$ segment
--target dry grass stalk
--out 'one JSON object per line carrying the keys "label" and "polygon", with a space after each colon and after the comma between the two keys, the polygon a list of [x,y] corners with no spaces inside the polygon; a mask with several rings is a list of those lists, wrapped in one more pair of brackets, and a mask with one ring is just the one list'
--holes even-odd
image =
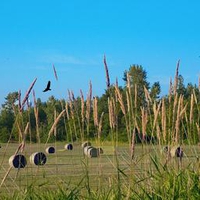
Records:
{"label": "dry grass stalk", "polygon": [[179,98],[177,112],[177,116],[175,126],[175,135],[176,133],[175,138],[175,144],[178,144],[179,139],[180,137],[179,138],[179,133],[180,127],[179,129],[180,125],[180,120],[181,106],[183,100],[183,96],[181,95]]}
{"label": "dry grass stalk", "polygon": [[99,125],[98,122],[98,102],[97,97],[94,97],[93,100],[93,111],[94,125],[95,126],[97,127]]}
{"label": "dry grass stalk", "polygon": [[166,114],[165,101],[163,97],[162,102],[162,123],[161,121],[162,126],[160,127],[162,127],[163,137],[164,142],[166,145],[166,138],[167,140],[166,135],[167,135],[166,128],[167,128],[166,125]]}
{"label": "dry grass stalk", "polygon": [[179,71],[180,60],[178,60],[176,70],[175,76],[174,85],[173,92],[175,96],[177,89],[178,85],[178,81]]}
{"label": "dry grass stalk", "polygon": [[82,122],[83,124],[85,120],[84,113],[85,107],[84,98],[82,90],[80,90],[81,98],[81,112]]}
{"label": "dry grass stalk", "polygon": [[130,97],[131,95],[131,90],[130,77],[129,73],[127,71],[127,86]]}
{"label": "dry grass stalk", "polygon": [[145,86],[144,87],[144,91],[146,100],[148,104],[148,107],[150,107],[150,102],[151,104],[152,100],[150,96],[149,92]]}
{"label": "dry grass stalk", "polygon": [[188,103],[186,103],[186,104],[182,110],[181,110],[180,114],[180,118],[183,118],[184,114],[186,114],[186,111]]}
{"label": "dry grass stalk", "polygon": [[88,126],[87,127],[89,128],[90,114],[91,110],[91,106],[92,92],[92,85],[90,80],[89,88],[89,92],[87,96],[86,107],[86,118]]}
{"label": "dry grass stalk", "polygon": [[176,93],[174,97],[173,110],[172,116],[173,114],[171,125],[172,129],[172,133],[171,137],[173,138],[171,138],[173,142],[175,139],[175,128],[176,120],[177,116],[176,118],[177,112],[178,98],[178,93]]}
{"label": "dry grass stalk", "polygon": [[115,125],[114,109],[113,101],[111,98],[111,101],[108,97],[108,103],[109,117],[110,128],[113,129],[114,129]]}
{"label": "dry grass stalk", "polygon": [[72,101],[71,92],[72,91],[68,90],[68,95],[69,101]]}
{"label": "dry grass stalk", "polygon": [[194,100],[196,105],[198,105],[196,94],[194,89],[193,88],[192,92],[194,96]]}
{"label": "dry grass stalk", "polygon": [[54,75],[57,81],[58,81],[58,78],[56,70],[54,65],[53,63],[53,67]]}
{"label": "dry grass stalk", "polygon": [[197,142],[200,142],[200,127],[198,123],[196,121],[197,133],[198,131],[199,141]]}
{"label": "dry grass stalk", "polygon": [[134,100],[134,106],[136,110],[137,106],[137,85],[135,83],[134,87],[135,91],[134,95],[135,93]]}
{"label": "dry grass stalk", "polygon": [[195,95],[191,94],[191,98],[190,107],[190,124],[192,124],[193,119],[193,115],[194,101],[194,96]]}
{"label": "dry grass stalk", "polygon": [[39,119],[38,115],[39,109],[38,109],[35,95],[35,91],[33,89],[33,93],[34,105],[34,112],[36,123],[36,128],[37,140],[40,144],[40,140],[39,127]]}
{"label": "dry grass stalk", "polygon": [[[54,121],[56,121],[57,115],[56,109],[54,109]],[[53,132],[54,130],[54,135],[56,138],[57,132],[57,126],[55,126]]]}
{"label": "dry grass stalk", "polygon": [[142,108],[141,109],[142,123],[142,139],[144,142],[145,137],[147,124],[148,120],[148,116],[147,112],[144,107]]}
{"label": "dry grass stalk", "polygon": [[22,102],[20,111],[22,111],[23,108],[29,97],[29,95],[34,85],[37,80],[37,78],[34,79],[36,80],[34,80],[26,93],[24,98]]}
{"label": "dry grass stalk", "polygon": [[100,139],[102,130],[102,126],[103,120],[104,112],[102,112],[99,123],[98,124],[98,137],[100,141]]}
{"label": "dry grass stalk", "polygon": [[65,109],[62,111],[61,112],[56,119],[53,124],[48,134],[48,137],[46,143],[47,144],[53,131],[55,130],[53,129],[57,126],[57,122],[58,123],[60,119],[66,111],[66,109]]}
{"label": "dry grass stalk", "polygon": [[104,54],[104,63],[106,75],[106,81],[107,89],[111,88],[110,87],[110,81],[108,68],[106,60],[106,56]]}
{"label": "dry grass stalk", "polygon": [[168,98],[170,104],[171,102],[171,98],[173,93],[173,89],[172,78],[170,76],[170,82],[169,91]]}
{"label": "dry grass stalk", "polygon": [[18,106],[19,112],[21,109],[21,90],[19,90],[18,95],[18,102],[19,100]]}
{"label": "dry grass stalk", "polygon": [[134,157],[135,147],[135,136],[136,132],[135,134],[135,128],[132,134],[131,145],[131,159],[135,158]]}
{"label": "dry grass stalk", "polygon": [[156,129],[156,134],[158,139],[158,143],[160,146],[161,142],[161,132],[159,124],[157,122]]}
{"label": "dry grass stalk", "polygon": [[115,89],[117,96],[118,101],[119,101],[122,112],[125,116],[126,112],[123,100],[122,95],[120,92],[119,88],[115,85]]}
{"label": "dry grass stalk", "polygon": [[74,108],[71,100],[69,103],[70,113],[73,120],[74,120],[75,117],[74,112]]}
{"label": "dry grass stalk", "polygon": [[68,121],[70,119],[69,114],[69,105],[67,101],[65,107],[67,117]]}
{"label": "dry grass stalk", "polygon": [[127,103],[127,109],[128,113],[132,113],[129,111],[131,111],[131,107],[130,102],[129,93],[130,92],[126,91],[126,95]]}
{"label": "dry grass stalk", "polygon": [[157,108],[156,107],[156,103],[154,102],[153,108],[154,116],[153,129],[152,129],[153,131],[156,126],[157,121],[158,117],[158,116],[162,102],[163,101],[160,101]]}
{"label": "dry grass stalk", "polygon": [[[24,151],[26,138],[28,131],[30,123],[28,122],[26,126],[23,134],[23,138],[20,146],[21,153]],[[16,154],[17,154],[17,153],[16,152]]]}

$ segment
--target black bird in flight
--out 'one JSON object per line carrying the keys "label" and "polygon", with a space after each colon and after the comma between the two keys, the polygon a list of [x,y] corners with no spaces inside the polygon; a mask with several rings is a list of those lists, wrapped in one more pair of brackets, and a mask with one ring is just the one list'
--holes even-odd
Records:
{"label": "black bird in flight", "polygon": [[46,87],[43,91],[44,92],[46,92],[52,89],[50,89],[51,82],[49,80]]}

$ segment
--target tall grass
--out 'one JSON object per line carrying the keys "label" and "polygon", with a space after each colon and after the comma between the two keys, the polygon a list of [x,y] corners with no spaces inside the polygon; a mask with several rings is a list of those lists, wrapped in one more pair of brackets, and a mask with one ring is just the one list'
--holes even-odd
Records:
{"label": "tall grass", "polygon": [[[68,91],[69,99],[63,109],[58,115],[55,109],[55,118],[47,136],[46,145],[48,144],[49,140],[59,121],[66,115],[65,125],[68,132],[67,140],[73,141],[76,137],[76,148],[80,150],[77,154],[73,153],[67,154],[62,150],[57,152],[56,163],[58,168],[56,174],[50,169],[45,166],[41,167],[37,167],[36,173],[42,176],[38,179],[28,180],[25,187],[18,187],[14,192],[8,193],[4,192],[0,193],[1,199],[196,199],[200,198],[200,161],[199,159],[200,151],[199,147],[193,145],[195,140],[193,130],[195,129],[200,133],[199,123],[194,124],[194,110],[197,109],[199,118],[199,106],[196,96],[195,91],[191,94],[190,105],[184,101],[184,96],[177,93],[178,73],[180,61],[178,61],[173,85],[170,79],[170,86],[168,98],[164,97],[162,99],[153,101],[148,91],[144,86],[144,91],[146,102],[144,106],[138,108],[138,100],[137,85],[131,85],[129,74],[127,74],[127,83],[125,92],[121,91],[117,83],[113,87],[114,93],[110,92],[110,83],[107,64],[104,57],[104,63],[106,68],[107,86],[110,93],[107,102],[109,119],[110,133],[112,137],[112,142],[107,144],[102,142],[102,130],[105,113],[99,113],[97,96],[92,99],[92,83],[89,84],[89,91],[85,101],[82,91],[80,91],[81,97],[80,111],[79,112],[77,101],[72,91]],[[26,123],[24,119],[22,105],[16,113],[15,129],[17,126],[19,137],[19,145],[15,153],[26,151],[26,136],[31,133],[30,122]],[[105,148],[105,154],[93,159],[82,155],[82,151],[79,145],[84,141],[90,139],[90,130],[92,121],[96,132],[94,141],[97,148]],[[12,185],[17,185],[16,180],[25,176],[30,176],[29,170],[24,174],[19,168],[15,179],[13,178],[12,167],[5,171],[5,162],[8,152],[4,152],[0,168],[5,172],[0,187],[6,186],[6,180],[12,180]],[[119,114],[123,114],[128,142],[127,144],[121,144],[119,140],[120,133],[118,127]],[[162,147],[167,147],[172,148],[180,145],[184,150],[184,158],[173,157],[169,151],[165,154]],[[34,111],[37,127],[36,125],[37,142],[40,142],[38,110],[34,94]],[[66,168],[58,169],[64,164],[60,162],[65,162],[64,168],[71,166],[74,170],[74,174],[68,173]],[[157,144],[151,141],[147,142],[147,135],[153,137],[157,138]],[[137,144],[138,130],[141,135],[141,144]],[[55,161],[54,158],[49,156],[51,167]],[[185,134],[188,139],[188,145],[184,143]],[[77,160],[81,162],[75,168],[74,164]],[[7,146],[12,146],[9,140]],[[83,170],[80,176],[78,170]],[[34,173],[34,166],[30,173]],[[78,181],[74,182],[77,179],[76,172],[78,175]],[[66,163],[67,155],[69,164]],[[58,156],[62,154],[64,158]],[[53,180],[49,177],[53,176]],[[5,188],[9,191],[9,187]],[[63,174],[63,169],[66,174]]]}

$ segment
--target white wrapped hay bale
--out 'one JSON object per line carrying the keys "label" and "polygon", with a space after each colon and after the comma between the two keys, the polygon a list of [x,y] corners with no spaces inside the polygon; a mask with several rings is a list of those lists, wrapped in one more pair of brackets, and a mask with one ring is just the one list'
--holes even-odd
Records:
{"label": "white wrapped hay bale", "polygon": [[16,154],[18,155],[12,155],[9,159],[9,165],[12,167],[20,169],[18,168],[24,168],[26,166],[27,162],[25,156],[20,154]]}
{"label": "white wrapped hay bale", "polygon": [[54,154],[55,152],[55,147],[51,146],[49,147],[47,147],[45,151],[47,154]]}
{"label": "white wrapped hay bale", "polygon": [[33,153],[30,157],[30,163],[36,165],[45,165],[47,160],[47,159],[46,155],[42,152],[35,152],[37,153]]}
{"label": "white wrapped hay bale", "polygon": [[91,146],[91,143],[88,141],[84,141],[86,142],[83,142],[81,146],[83,147],[81,148],[85,148],[87,146]]}
{"label": "white wrapped hay bale", "polygon": [[85,155],[88,155],[88,150],[91,148],[95,148],[91,146],[86,146],[86,148],[85,146],[83,150]]}
{"label": "white wrapped hay bale", "polygon": [[70,142],[70,144],[67,144],[63,147],[67,150],[73,150],[73,146]]}

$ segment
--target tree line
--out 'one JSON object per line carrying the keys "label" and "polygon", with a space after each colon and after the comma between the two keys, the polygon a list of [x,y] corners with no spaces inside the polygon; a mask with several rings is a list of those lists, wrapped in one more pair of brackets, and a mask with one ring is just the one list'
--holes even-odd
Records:
{"label": "tree line", "polygon": [[[92,97],[91,84],[90,82],[89,92],[86,98],[81,91],[80,96],[75,97],[72,91],[68,91],[68,99],[57,99],[51,95],[46,102],[42,102],[40,98],[35,99],[31,105],[28,100],[26,107],[22,110],[19,109],[19,92],[11,92],[5,98],[5,102],[2,106],[0,113],[0,141],[3,142],[11,141],[16,142],[22,140],[21,132],[25,130],[26,124],[29,123],[28,133],[26,136],[26,141],[37,142],[71,141],[87,139],[116,140],[126,142],[130,142],[134,132],[136,141],[141,141],[148,136],[154,137],[161,142],[172,142],[176,140],[195,143],[199,142],[200,131],[199,124],[199,102],[200,94],[198,86],[192,83],[184,84],[184,78],[178,72],[178,68],[173,84],[171,80],[169,87],[169,93],[164,96],[160,96],[161,92],[160,82],[149,83],[147,77],[147,73],[141,65],[131,65],[129,69],[123,73],[124,86],[118,86],[118,82],[111,85],[107,83],[107,88],[101,96]],[[56,124],[54,124],[59,115],[64,110],[64,114],[60,117]],[[54,123],[53,133],[49,134]]]}

